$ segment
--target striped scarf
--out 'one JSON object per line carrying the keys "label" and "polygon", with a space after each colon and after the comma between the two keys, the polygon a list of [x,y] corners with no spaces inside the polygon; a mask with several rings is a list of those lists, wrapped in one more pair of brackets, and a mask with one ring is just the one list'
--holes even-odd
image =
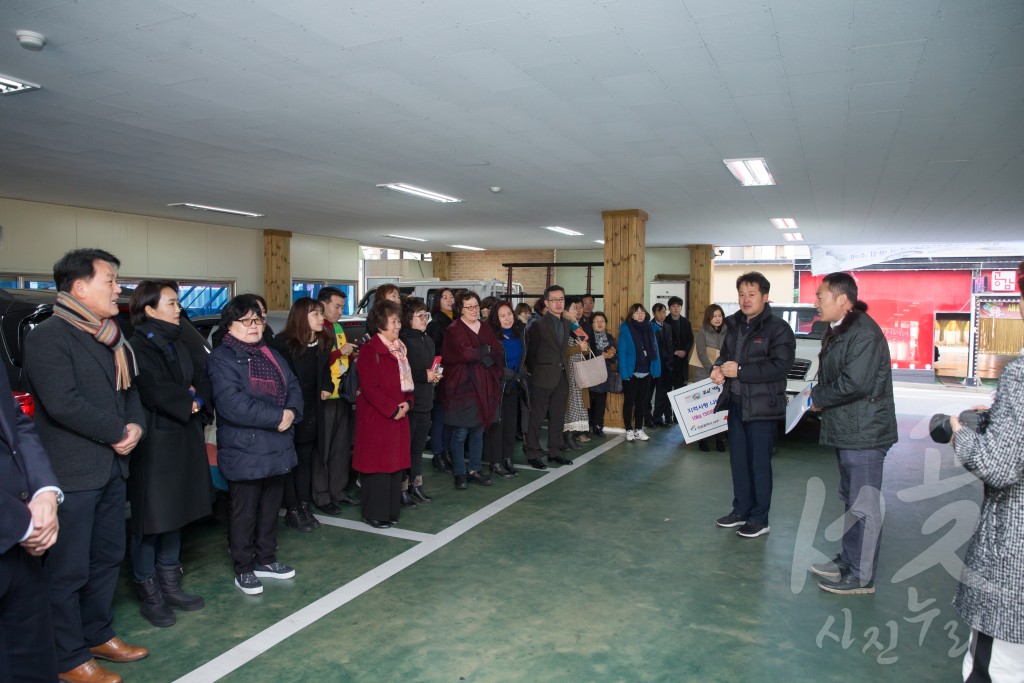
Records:
{"label": "striped scarf", "polygon": [[53,309],[53,315],[62,319],[78,329],[93,336],[95,340],[111,349],[114,355],[117,390],[127,390],[131,385],[131,378],[139,373],[132,348],[125,340],[117,323],[113,318],[99,319],[87,308],[72,296],[60,291]]}

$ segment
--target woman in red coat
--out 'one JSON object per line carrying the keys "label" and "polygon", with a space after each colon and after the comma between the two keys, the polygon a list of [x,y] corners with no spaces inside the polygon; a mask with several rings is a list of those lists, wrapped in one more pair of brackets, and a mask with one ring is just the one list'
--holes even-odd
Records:
{"label": "woman in red coat", "polygon": [[363,522],[375,528],[390,528],[399,519],[401,484],[404,471],[410,467],[410,435],[407,415],[412,406],[414,384],[404,345],[399,339],[401,310],[399,305],[386,299],[375,303],[367,318],[367,326],[379,332],[360,348],[357,363],[360,391],[356,404],[356,422],[353,467],[361,473],[362,507]]}
{"label": "woman in red coat", "polygon": [[[504,362],[504,350],[490,326],[479,319],[480,302],[477,294],[467,290],[457,293],[454,310],[458,316],[445,331],[441,347],[442,360],[445,370],[443,405],[445,424],[453,426],[452,437],[453,471],[456,489],[465,490],[468,482],[490,487],[492,481],[481,472],[484,430],[495,420],[500,394],[500,379]],[[465,454],[467,444],[469,453],[469,469],[467,474]]]}

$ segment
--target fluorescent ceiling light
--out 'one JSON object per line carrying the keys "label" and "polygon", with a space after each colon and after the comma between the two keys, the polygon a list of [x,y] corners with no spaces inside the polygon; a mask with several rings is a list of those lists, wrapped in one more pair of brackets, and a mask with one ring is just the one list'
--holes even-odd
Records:
{"label": "fluorescent ceiling light", "polygon": [[606,242],[602,239],[597,239],[599,240],[594,240],[594,242],[599,244],[604,245],[605,243]]}
{"label": "fluorescent ceiling light", "polygon": [[10,95],[40,89],[39,85],[11,77],[0,74],[0,95]]}
{"label": "fluorescent ceiling light", "polygon": [[759,186],[776,185],[776,181],[767,166],[764,158],[744,158],[740,159],[728,159],[722,160],[742,186]]}
{"label": "fluorescent ceiling light", "polygon": [[419,242],[425,242],[428,240],[420,238],[405,236],[393,234],[386,234],[381,236],[395,239],[412,241]]}
{"label": "fluorescent ceiling light", "polygon": [[265,214],[244,211],[191,203],[172,203],[167,205],[170,207],[182,207],[197,210],[247,217],[263,217]]}
{"label": "fluorescent ceiling light", "polygon": [[454,245],[449,245],[450,247],[455,248],[468,250],[475,251],[483,251],[486,249],[467,245],[456,244],[452,244]]}
{"label": "fluorescent ceiling light", "polygon": [[543,229],[565,235],[572,236],[579,236],[583,235],[583,233],[569,229],[558,226],[548,226],[543,228]]}
{"label": "fluorescent ceiling light", "polygon": [[400,192],[442,203],[454,203],[463,202],[464,200],[454,197],[442,194],[429,190],[404,183],[385,183],[375,185],[379,188],[391,190]]}
{"label": "fluorescent ceiling light", "polygon": [[771,218],[770,221],[778,230],[794,230],[798,229],[798,225],[794,218]]}
{"label": "fluorescent ceiling light", "polygon": [[783,238],[787,241],[803,241],[802,233],[797,232],[787,232],[783,234]]}

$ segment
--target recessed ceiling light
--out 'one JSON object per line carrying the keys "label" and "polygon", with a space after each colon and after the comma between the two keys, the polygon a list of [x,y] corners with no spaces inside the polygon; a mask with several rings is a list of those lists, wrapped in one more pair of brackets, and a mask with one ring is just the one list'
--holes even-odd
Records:
{"label": "recessed ceiling light", "polygon": [[197,210],[247,217],[262,217],[266,214],[238,210],[191,203],[172,203],[167,205],[170,207],[182,207]]}
{"label": "recessed ceiling light", "polygon": [[787,241],[803,241],[802,233],[797,232],[787,232],[783,234],[783,238]]}
{"label": "recessed ceiling light", "polygon": [[393,234],[386,234],[381,236],[395,239],[412,241],[419,242],[425,242],[428,240],[420,238],[405,236]]}
{"label": "recessed ceiling light", "polygon": [[794,230],[798,229],[798,225],[795,219],[791,218],[771,218],[770,221],[778,230]]}
{"label": "recessed ceiling light", "polygon": [[604,245],[605,243],[606,242],[602,239],[597,239],[599,240],[594,240],[594,242],[599,244]]}
{"label": "recessed ceiling light", "polygon": [[759,186],[776,185],[776,181],[768,168],[764,158],[742,158],[738,159],[728,159],[722,160],[742,186]]}
{"label": "recessed ceiling light", "polygon": [[475,251],[483,251],[486,249],[473,246],[456,244],[452,244],[454,245],[449,245],[450,247],[455,248],[468,250]]}
{"label": "recessed ceiling light", "polygon": [[543,228],[543,229],[565,235],[572,236],[579,236],[583,235],[583,233],[569,229],[558,226],[548,226]]}
{"label": "recessed ceiling light", "polygon": [[415,186],[404,183],[383,183],[376,185],[378,188],[392,190],[442,203],[456,203],[463,202],[464,200]]}
{"label": "recessed ceiling light", "polygon": [[10,95],[40,89],[40,86],[20,79],[0,74],[0,95]]}

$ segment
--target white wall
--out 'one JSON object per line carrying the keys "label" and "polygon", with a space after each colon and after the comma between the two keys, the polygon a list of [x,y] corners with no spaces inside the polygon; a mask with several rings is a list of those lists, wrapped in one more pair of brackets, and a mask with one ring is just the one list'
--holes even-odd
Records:
{"label": "white wall", "polygon": [[293,279],[338,280],[355,281],[359,280],[359,263],[361,253],[358,242],[347,240],[293,233],[291,241],[291,271]]}
{"label": "white wall", "polygon": [[261,230],[246,229],[7,199],[0,199],[0,223],[3,227],[3,241],[0,245],[0,271],[18,274],[36,274],[52,279],[52,266],[66,251],[77,248],[94,247],[105,249],[121,259],[121,275],[127,277],[168,277],[235,281],[237,292],[253,291],[261,292],[263,288],[263,240]]}

